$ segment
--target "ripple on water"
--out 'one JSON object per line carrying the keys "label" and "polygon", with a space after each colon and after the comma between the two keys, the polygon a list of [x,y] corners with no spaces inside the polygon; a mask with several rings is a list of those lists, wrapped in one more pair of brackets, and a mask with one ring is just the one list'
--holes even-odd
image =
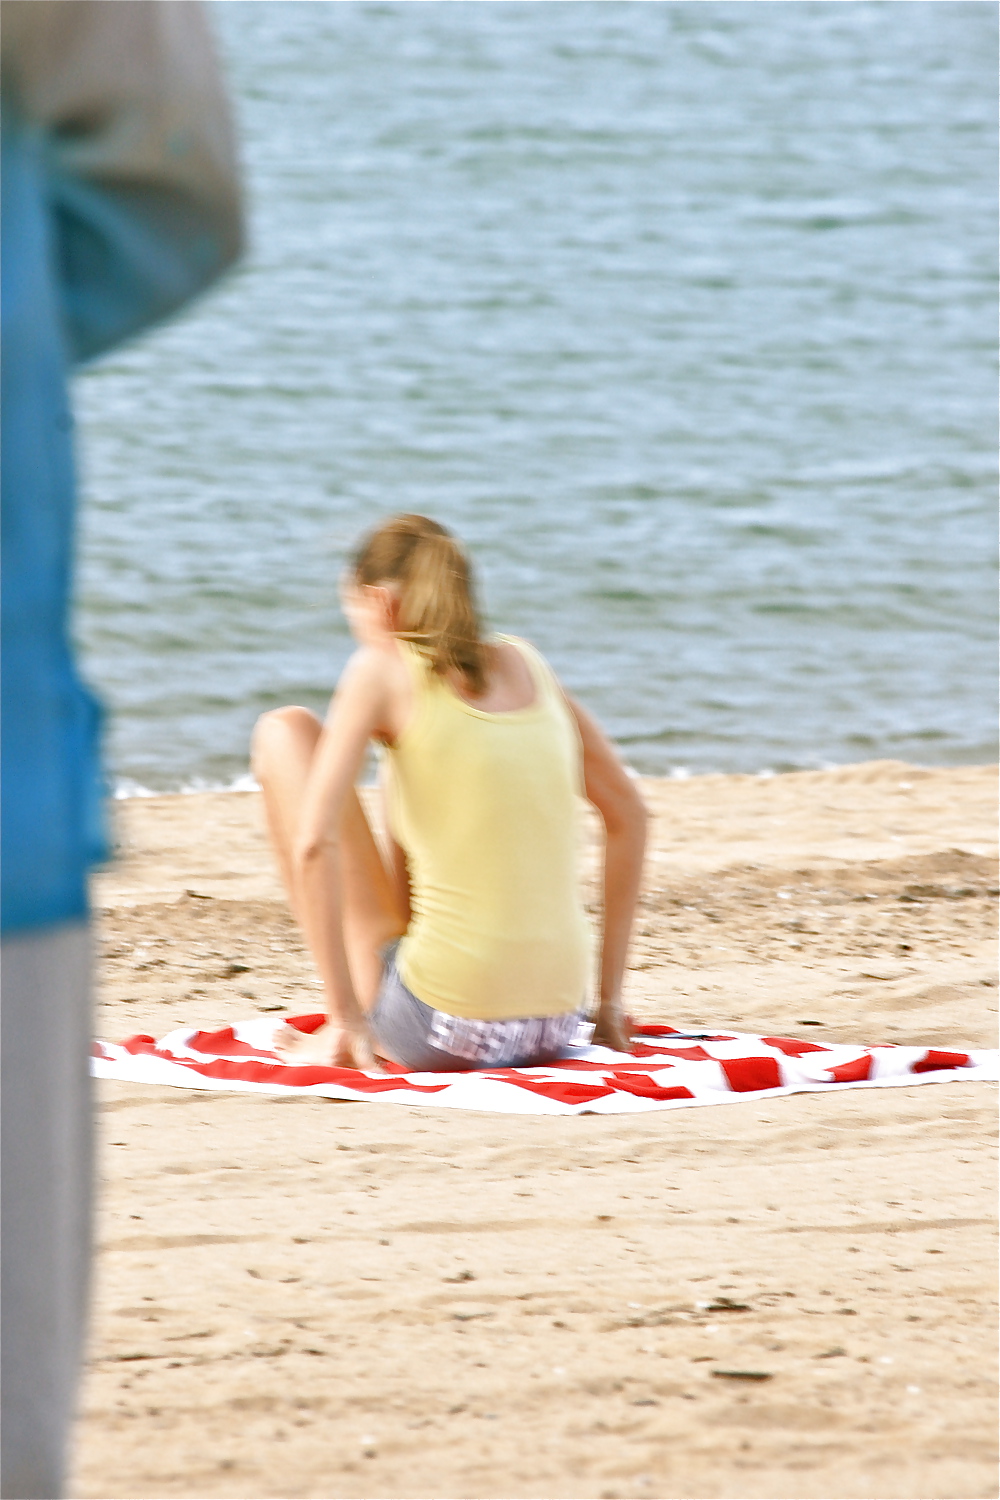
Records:
{"label": "ripple on water", "polygon": [[79,627],[90,671],[116,709],[111,754],[123,786],[229,785],[245,771],[249,730],[261,709],[294,700],[321,712],[350,645],[336,606],[336,578],[357,531],[397,508],[427,510],[457,528],[474,549],[493,623],[534,638],[643,771],[756,770],[887,756],[954,764],[994,757],[994,393],[992,357],[995,195],[994,11],[991,7],[487,6],[258,5],[238,1],[214,9],[239,113],[252,214],[251,250],[236,274],[190,313],[83,374],[77,385],[86,497]]}

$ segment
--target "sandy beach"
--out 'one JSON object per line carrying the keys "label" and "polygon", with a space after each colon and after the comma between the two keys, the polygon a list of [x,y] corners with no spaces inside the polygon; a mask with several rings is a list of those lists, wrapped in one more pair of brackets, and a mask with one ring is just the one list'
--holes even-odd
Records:
{"label": "sandy beach", "polygon": [[[101,1188],[92,1333],[70,1494],[82,1497],[648,1497],[954,1497],[996,1496],[996,1090],[975,1082],[844,1092],[634,1116],[514,1117],[99,1083]],[[864,1042],[996,1046],[996,775],[993,767],[935,770],[878,762],[780,777],[716,776],[641,783],[655,818],[627,994],[636,1019]],[[317,1008],[317,982],[271,866],[256,792],[137,799],[117,805],[121,858],[95,881],[102,979],[95,1027],[105,1038]],[[589,827],[585,877],[594,903],[595,831]]]}

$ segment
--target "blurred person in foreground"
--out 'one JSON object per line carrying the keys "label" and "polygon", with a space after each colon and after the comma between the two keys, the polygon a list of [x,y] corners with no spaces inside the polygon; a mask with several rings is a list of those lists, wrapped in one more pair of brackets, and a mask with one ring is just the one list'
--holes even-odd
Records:
{"label": "blurred person in foreground", "polygon": [[105,855],[98,756],[99,708],[76,673],[70,636],[75,490],[68,375],[72,366],[97,356],[177,309],[215,279],[239,254],[242,226],[232,129],[205,15],[194,0],[5,0],[2,6],[2,844],[2,1495],[13,1500],[51,1500],[61,1494],[83,1336],[90,1250],[91,1142],[89,1075],[91,945],[88,929],[88,868]]}

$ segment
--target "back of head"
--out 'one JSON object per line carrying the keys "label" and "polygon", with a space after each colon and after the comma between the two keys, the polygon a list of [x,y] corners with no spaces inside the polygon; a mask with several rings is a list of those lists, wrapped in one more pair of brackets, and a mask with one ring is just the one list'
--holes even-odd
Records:
{"label": "back of head", "polygon": [[397,636],[416,645],[439,676],[454,668],[462,673],[474,695],[486,690],[486,662],[469,561],[457,540],[440,523],[416,514],[402,514],[383,524],[364,540],[353,558],[353,572],[358,585],[393,584],[399,600]]}

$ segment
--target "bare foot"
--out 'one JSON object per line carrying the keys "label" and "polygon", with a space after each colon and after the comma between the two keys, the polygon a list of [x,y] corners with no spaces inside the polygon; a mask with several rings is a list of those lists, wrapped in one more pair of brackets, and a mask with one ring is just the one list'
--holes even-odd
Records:
{"label": "bare foot", "polygon": [[300,1065],[316,1065],[353,1068],[368,1071],[380,1071],[367,1026],[347,1027],[326,1022],[312,1034],[305,1034],[284,1023],[276,1032],[272,1044],[275,1052],[285,1062]]}
{"label": "bare foot", "polygon": [[603,1003],[599,1008],[592,1039],[590,1045],[607,1047],[616,1051],[631,1053],[632,1048],[631,1035],[632,1020],[623,1010],[619,1001]]}

